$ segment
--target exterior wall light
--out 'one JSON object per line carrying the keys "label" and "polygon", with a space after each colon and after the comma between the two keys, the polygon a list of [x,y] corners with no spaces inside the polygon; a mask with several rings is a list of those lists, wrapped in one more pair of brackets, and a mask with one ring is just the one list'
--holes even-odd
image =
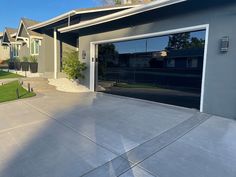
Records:
{"label": "exterior wall light", "polygon": [[86,51],[84,49],[82,52],[82,59],[86,59]]}
{"label": "exterior wall light", "polygon": [[220,51],[223,52],[228,52],[229,48],[229,37],[228,36],[224,36],[224,38],[223,36],[220,42]]}

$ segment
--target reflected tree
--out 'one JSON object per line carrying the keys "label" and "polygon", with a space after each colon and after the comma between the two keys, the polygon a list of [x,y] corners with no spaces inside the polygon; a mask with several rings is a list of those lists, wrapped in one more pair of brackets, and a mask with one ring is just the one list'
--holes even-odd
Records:
{"label": "reflected tree", "polygon": [[185,33],[181,33],[170,35],[169,36],[169,40],[167,50],[177,50],[193,48],[203,48],[205,43],[205,40],[200,38],[194,37],[191,38],[191,33],[189,32]]}
{"label": "reflected tree", "polygon": [[114,66],[116,65],[118,61],[116,60],[118,57],[118,52],[116,50],[115,45],[111,43],[106,43],[108,44],[100,44],[98,47],[98,63],[99,61],[98,69],[99,77],[103,78],[104,76],[105,78],[105,71],[108,65],[109,66]]}
{"label": "reflected tree", "polygon": [[190,44],[190,33],[179,33],[177,34],[169,35],[169,40],[167,49],[172,49],[177,50],[189,48]]}

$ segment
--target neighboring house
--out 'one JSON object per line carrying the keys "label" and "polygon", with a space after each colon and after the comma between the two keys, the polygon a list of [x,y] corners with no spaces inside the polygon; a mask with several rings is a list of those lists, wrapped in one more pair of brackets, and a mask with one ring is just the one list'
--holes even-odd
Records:
{"label": "neighboring house", "polygon": [[8,45],[4,45],[2,44],[3,40],[3,33],[0,33],[0,63],[5,60],[9,59],[10,57],[10,49]]}
{"label": "neighboring house", "polygon": [[21,43],[16,41],[17,29],[11,28],[7,28],[9,27],[5,28],[5,30],[3,34],[2,42],[2,46],[8,46],[10,53],[10,59],[13,59],[19,56],[20,45]]}
{"label": "neighboring house", "polygon": [[[51,31],[51,37],[59,43],[54,43],[54,47],[50,47],[57,55],[51,54],[47,61],[50,60],[50,65],[54,65],[54,74],[56,78],[59,69],[60,57],[57,53],[60,48],[60,42],[67,38],[72,42],[74,47],[77,47],[80,53],[80,59],[87,64],[88,68],[85,74],[84,84],[92,90],[96,90],[97,80],[96,64],[95,63],[97,56],[97,46],[103,43],[110,43],[120,41],[134,40],[160,36],[201,30],[205,30],[205,47],[202,71],[201,94],[201,98],[200,111],[233,118],[236,118],[236,85],[235,78],[236,72],[235,68],[236,64],[234,48],[236,42],[235,33],[232,29],[236,28],[235,22],[236,17],[235,12],[236,4],[235,0],[206,0],[203,4],[196,0],[165,0],[161,1],[154,1],[148,4],[138,6],[110,14],[93,17],[90,16],[83,20],[83,12],[77,11],[70,12],[66,14],[36,25],[30,29],[42,33],[46,30]],[[89,13],[91,15],[96,13]]]}
{"label": "neighboring house", "polygon": [[38,22],[30,19],[22,18],[19,25],[17,32],[16,38],[16,42],[19,42],[20,44],[20,49],[18,52],[18,56],[20,59],[25,56],[29,58],[31,56],[36,56],[38,59],[38,57],[40,53],[42,40],[44,38],[38,33],[27,29],[31,26],[38,24]]}

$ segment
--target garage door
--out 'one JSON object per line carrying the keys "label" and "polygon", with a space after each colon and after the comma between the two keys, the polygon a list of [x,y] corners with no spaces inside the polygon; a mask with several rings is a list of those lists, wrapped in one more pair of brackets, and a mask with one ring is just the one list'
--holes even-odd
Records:
{"label": "garage door", "polygon": [[205,40],[205,30],[200,31],[195,31],[148,38],[126,41],[122,41],[111,43],[105,43],[97,45],[98,64],[96,70],[96,75],[97,79],[96,90],[102,92],[142,99],[169,104],[199,109],[200,105],[203,64]]}

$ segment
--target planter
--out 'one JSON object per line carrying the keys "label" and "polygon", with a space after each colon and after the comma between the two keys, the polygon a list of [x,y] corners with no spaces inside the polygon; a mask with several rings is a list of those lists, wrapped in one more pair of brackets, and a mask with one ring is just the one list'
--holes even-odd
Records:
{"label": "planter", "polygon": [[15,70],[19,70],[17,71],[21,70],[21,63],[20,62],[16,62],[14,63],[15,69]]}
{"label": "planter", "polygon": [[38,63],[30,63],[30,69],[31,73],[37,73],[38,71]]}
{"label": "planter", "polygon": [[15,69],[15,65],[14,62],[10,62],[9,60],[8,65],[8,67],[10,70]]}
{"label": "planter", "polygon": [[29,71],[29,62],[21,62],[21,65],[22,71]]}

